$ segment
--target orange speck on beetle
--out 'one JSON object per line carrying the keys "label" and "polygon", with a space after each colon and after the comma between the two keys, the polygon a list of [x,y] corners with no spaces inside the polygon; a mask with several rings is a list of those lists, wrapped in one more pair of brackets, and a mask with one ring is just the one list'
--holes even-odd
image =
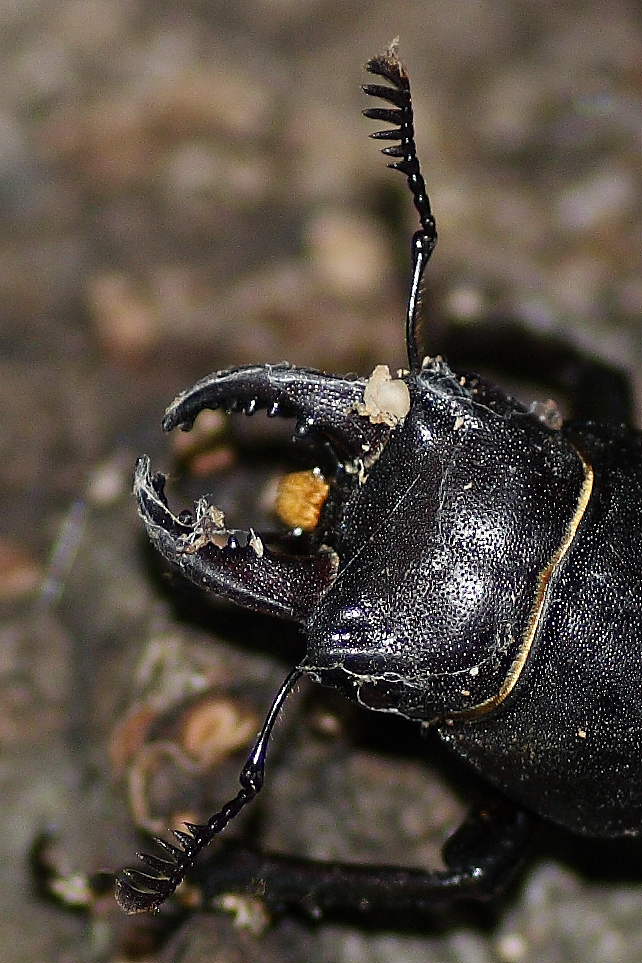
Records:
{"label": "orange speck on beetle", "polygon": [[316,527],[329,492],[329,486],[319,469],[289,473],[279,481],[275,507],[276,513],[283,522],[293,528],[299,528],[305,531],[311,531]]}

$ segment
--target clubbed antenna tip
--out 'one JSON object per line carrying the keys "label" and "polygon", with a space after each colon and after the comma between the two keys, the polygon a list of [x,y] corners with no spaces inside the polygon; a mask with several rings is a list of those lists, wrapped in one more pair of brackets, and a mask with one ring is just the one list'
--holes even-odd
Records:
{"label": "clubbed antenna tip", "polygon": [[175,846],[158,837],[153,839],[163,852],[163,857],[141,853],[136,853],[145,870],[128,866],[117,874],[115,884],[115,898],[122,910],[129,915],[158,910],[162,903],[171,896],[193,866],[199,854],[258,793],[263,785],[268,740],[282,705],[300,677],[302,670],[298,667],[290,672],[276,695],[257,739],[240,774],[241,788],[235,797],[227,803],[204,824],[200,825],[185,823],[187,832],[173,831],[179,845]]}
{"label": "clubbed antenna tip", "polygon": [[363,85],[362,89],[368,95],[384,101],[393,106],[368,108],[362,111],[367,118],[383,121],[396,126],[371,133],[372,139],[398,142],[382,148],[382,154],[395,159],[387,166],[406,175],[420,223],[420,230],[413,235],[412,246],[413,273],[407,311],[406,340],[410,369],[416,372],[421,368],[421,363],[416,334],[419,310],[421,281],[425,267],[437,242],[436,225],[418,158],[414,136],[414,119],[409,79],[406,71],[398,56],[398,38],[396,38],[384,53],[369,60],[364,68],[371,74],[382,77],[392,85],[371,84]]}
{"label": "clubbed antenna tip", "polygon": [[397,126],[371,133],[370,137],[377,140],[398,141],[399,143],[381,148],[386,156],[400,159],[387,165],[392,169],[398,170],[406,175],[419,216],[422,229],[427,234],[436,237],[435,223],[418,159],[414,137],[414,120],[410,87],[408,75],[398,55],[398,38],[396,38],[384,53],[369,60],[364,67],[368,72],[388,80],[393,86],[374,84],[363,85],[362,89],[367,94],[393,104],[392,108],[365,108],[362,113],[370,119],[381,120]]}

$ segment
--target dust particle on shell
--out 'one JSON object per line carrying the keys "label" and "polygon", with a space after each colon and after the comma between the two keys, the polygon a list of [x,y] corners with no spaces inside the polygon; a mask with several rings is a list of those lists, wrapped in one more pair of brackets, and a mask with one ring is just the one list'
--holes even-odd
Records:
{"label": "dust particle on shell", "polygon": [[364,391],[364,400],[356,405],[355,409],[358,414],[369,418],[371,424],[384,424],[395,427],[404,420],[410,409],[410,395],[406,383],[400,379],[392,379],[388,365],[377,365],[374,369],[367,382]]}

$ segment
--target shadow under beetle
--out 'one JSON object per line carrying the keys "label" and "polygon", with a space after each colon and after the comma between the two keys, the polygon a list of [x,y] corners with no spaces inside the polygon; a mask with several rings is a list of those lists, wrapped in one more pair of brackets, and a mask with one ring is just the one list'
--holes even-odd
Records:
{"label": "shadow under beetle", "polygon": [[[380,365],[369,379],[342,378],[285,364],[241,367],[212,374],[178,397],[167,410],[162,427],[189,430],[202,408],[255,411],[296,419],[296,438],[310,437],[335,460],[331,483],[306,553],[293,554],[291,537],[225,529],[222,513],[201,498],[194,512],[171,513],[164,495],[164,476],[152,473],[146,456],[137,462],[134,489],[147,534],[164,557],[197,585],[243,606],[300,622],[307,637],[307,654],[282,685],[240,776],[240,792],[204,825],[187,824],[175,847],[159,839],[164,858],[139,853],[144,869],[123,869],[116,882],[117,901],[129,914],[158,908],[193,867],[198,854],[261,789],[268,737],[281,707],[302,673],[368,708],[399,715],[435,729],[443,743],[502,793],[501,800],[473,813],[443,849],[446,870],[435,873],[397,867],[321,863],[237,849],[233,868],[216,859],[209,861],[203,884],[205,894],[257,886],[270,906],[297,905],[316,916],[326,912],[421,911],[447,899],[489,898],[518,868],[534,817],[541,816],[579,834],[596,837],[638,836],[642,825],[642,435],[624,425],[631,417],[626,399],[611,405],[608,422],[580,416],[559,425],[540,417],[482,377],[452,370],[442,359],[421,358],[416,332],[422,274],[438,237],[416,151],[408,74],[393,48],[367,63],[367,70],[390,83],[365,85],[364,92],[387,103],[364,114],[395,126],[370,136],[390,143],[382,151],[407,178],[421,225],[412,242],[413,275],[408,304],[406,336],[409,369],[393,377]],[[585,412],[595,411],[589,378]]]}

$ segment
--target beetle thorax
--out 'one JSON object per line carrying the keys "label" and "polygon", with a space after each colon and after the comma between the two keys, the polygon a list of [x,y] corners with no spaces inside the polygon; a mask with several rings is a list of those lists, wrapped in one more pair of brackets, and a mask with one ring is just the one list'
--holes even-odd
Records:
{"label": "beetle thorax", "polygon": [[514,666],[533,643],[543,600],[542,581],[575,519],[584,483],[583,464],[570,446],[523,411],[508,418],[457,393],[419,378],[411,385],[413,402],[409,415],[396,430],[362,485],[353,490],[343,510],[334,548],[340,558],[338,577],[308,621],[308,672],[324,684],[334,685],[365,706],[427,721],[461,713],[473,714],[494,709]]}

